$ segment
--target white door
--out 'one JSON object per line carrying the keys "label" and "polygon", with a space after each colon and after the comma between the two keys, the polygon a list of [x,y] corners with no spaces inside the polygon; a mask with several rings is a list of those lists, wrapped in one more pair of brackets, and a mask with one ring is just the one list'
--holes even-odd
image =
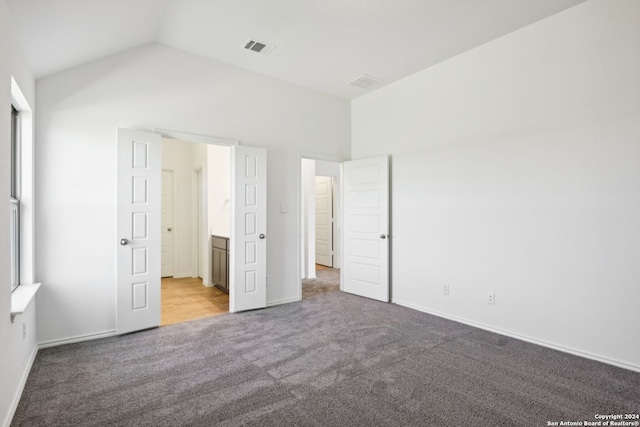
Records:
{"label": "white door", "polygon": [[266,149],[241,146],[233,146],[232,151],[232,199],[230,251],[230,312],[236,312],[266,307],[266,241],[268,237],[266,233]]}
{"label": "white door", "polygon": [[174,221],[173,217],[174,211],[174,179],[172,170],[162,170],[161,211],[161,277],[170,277],[174,275],[174,240],[173,225]]}
{"label": "white door", "polygon": [[316,264],[333,267],[333,194],[332,177],[324,176],[315,176],[315,234]]}
{"label": "white door", "polygon": [[160,135],[123,129],[118,129],[118,163],[117,256],[117,333],[121,334],[158,326],[160,322],[160,250],[161,232],[160,227],[161,187],[161,140]]}
{"label": "white door", "polygon": [[342,266],[343,289],[347,292],[386,302],[389,301],[389,162],[388,155],[372,158],[345,162],[343,166],[344,210],[343,226],[344,234],[344,262]]}

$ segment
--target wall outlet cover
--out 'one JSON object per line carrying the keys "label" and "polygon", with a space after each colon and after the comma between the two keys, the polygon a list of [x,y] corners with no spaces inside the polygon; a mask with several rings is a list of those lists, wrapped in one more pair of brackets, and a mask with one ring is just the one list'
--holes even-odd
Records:
{"label": "wall outlet cover", "polygon": [[495,305],[495,293],[491,292],[488,292],[487,297],[487,304],[494,305]]}

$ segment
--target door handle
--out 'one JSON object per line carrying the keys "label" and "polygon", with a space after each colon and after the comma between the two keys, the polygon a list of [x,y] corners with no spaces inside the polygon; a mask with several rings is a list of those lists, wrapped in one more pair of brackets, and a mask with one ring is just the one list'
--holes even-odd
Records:
{"label": "door handle", "polygon": [[378,237],[380,237],[380,239],[386,239],[387,236],[384,234],[382,234]]}
{"label": "door handle", "polygon": [[168,227],[167,230],[167,231],[171,232],[172,231],[172,227]]}
{"label": "door handle", "polygon": [[125,238],[123,238],[120,240],[120,244],[123,245],[123,246],[128,244],[129,242],[129,240]]}
{"label": "door handle", "polygon": [[264,239],[265,238],[265,234],[260,234],[259,237],[260,239]]}

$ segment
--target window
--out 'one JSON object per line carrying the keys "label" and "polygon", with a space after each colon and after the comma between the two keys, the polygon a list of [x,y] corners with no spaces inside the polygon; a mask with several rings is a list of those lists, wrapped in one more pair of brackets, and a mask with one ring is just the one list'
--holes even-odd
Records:
{"label": "window", "polygon": [[12,75],[11,80],[11,109],[10,124],[7,124],[8,114],[0,121],[5,129],[10,130],[10,160],[5,157],[4,168],[9,174],[9,178],[4,184],[10,187],[9,205],[10,209],[9,252],[11,292],[11,320],[25,311],[35,296],[40,286],[35,280],[34,252],[35,248],[34,221],[34,175],[33,112],[29,103]]}
{"label": "window", "polygon": [[11,173],[10,210],[11,214],[10,221],[10,251],[11,289],[14,290],[20,283],[20,150],[20,113],[12,105],[11,112]]}

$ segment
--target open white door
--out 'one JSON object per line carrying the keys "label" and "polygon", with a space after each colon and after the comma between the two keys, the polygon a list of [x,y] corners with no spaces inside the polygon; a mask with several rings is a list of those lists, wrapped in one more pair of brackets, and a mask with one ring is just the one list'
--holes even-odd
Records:
{"label": "open white door", "polygon": [[332,184],[333,178],[328,176],[315,176],[315,251],[316,263],[328,267],[333,267],[333,186]]}
{"label": "open white door", "polygon": [[266,149],[241,146],[233,146],[232,151],[232,198],[230,256],[230,291],[229,296],[230,312],[235,312],[262,308],[266,307],[266,174]]}
{"label": "open white door", "polygon": [[344,204],[343,232],[344,238],[344,261],[342,267],[343,291],[386,302],[389,301],[389,162],[388,155],[372,158],[345,162],[343,166]]}
{"label": "open white door", "polygon": [[123,334],[158,326],[160,322],[160,294],[161,290],[160,277],[160,249],[161,231],[160,227],[161,183],[161,140],[160,135],[123,129],[118,129],[118,164],[117,261],[117,334]]}

